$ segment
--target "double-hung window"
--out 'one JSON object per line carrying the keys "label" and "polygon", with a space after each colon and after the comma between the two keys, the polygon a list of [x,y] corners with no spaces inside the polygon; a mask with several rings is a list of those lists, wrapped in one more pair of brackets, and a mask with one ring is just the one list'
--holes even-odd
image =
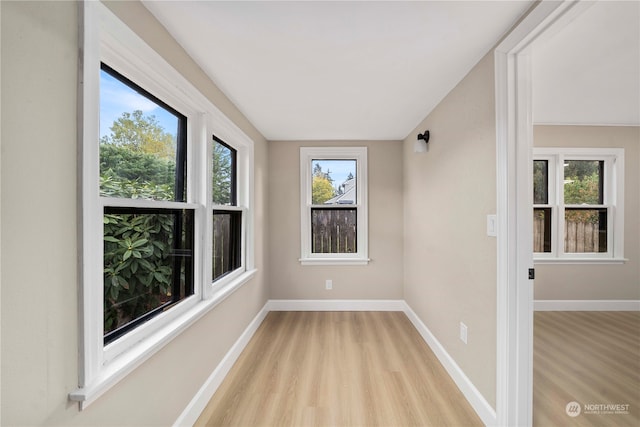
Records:
{"label": "double-hung window", "polygon": [[591,262],[598,261],[623,261],[624,213],[624,172],[624,149],[534,148],[533,173],[533,204],[534,228],[533,232],[534,256],[537,261]]}
{"label": "double-hung window", "polygon": [[364,264],[368,263],[367,190],[367,147],[302,147],[300,151],[301,167],[301,260],[302,265],[323,264]]}
{"label": "double-hung window", "polygon": [[213,136],[212,157],[212,178],[211,192],[212,214],[212,279],[214,283],[238,269],[242,263],[242,224],[243,210],[238,206],[237,193],[237,150],[227,144],[218,137]]}
{"label": "double-hung window", "polygon": [[[171,307],[194,293],[194,219],[195,205],[187,203],[188,176],[187,151],[187,117],[160,100],[107,65],[102,62],[100,79],[101,121],[104,132],[99,141],[100,169],[100,198],[103,209],[103,271],[104,343],[108,344],[152,318],[166,311]],[[129,110],[133,104],[152,112],[147,114],[138,109]]]}
{"label": "double-hung window", "polygon": [[203,95],[101,3],[82,2],[84,23],[80,88],[82,95],[80,147],[81,181],[80,241],[81,281],[79,296],[80,316],[79,387],[68,396],[84,408],[209,310],[254,276],[252,190],[253,142]]}

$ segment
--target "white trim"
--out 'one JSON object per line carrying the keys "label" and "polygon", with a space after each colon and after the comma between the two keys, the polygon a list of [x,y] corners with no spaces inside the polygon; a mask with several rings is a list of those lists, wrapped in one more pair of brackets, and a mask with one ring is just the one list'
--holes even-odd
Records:
{"label": "white trim", "polygon": [[404,311],[405,305],[404,300],[335,300],[269,300],[267,304],[270,311]]}
{"label": "white trim", "polygon": [[102,245],[96,246],[96,242],[102,238],[101,220],[99,216],[85,210],[85,206],[100,206],[98,179],[94,178],[99,175],[99,145],[84,144],[84,141],[94,139],[99,133],[99,114],[92,114],[99,99],[99,77],[96,71],[100,69],[100,33],[92,29],[100,28],[100,15],[98,2],[78,2],[79,24],[79,42],[83,48],[83,54],[79,56],[79,80],[77,113],[78,117],[78,150],[82,165],[78,173],[79,178],[78,187],[78,237],[79,276],[82,283],[79,287],[78,297],[79,341],[78,358],[79,374],[78,387],[86,387],[100,372],[102,363],[101,352],[93,351],[94,337],[102,335],[103,313],[102,303],[96,310],[87,307],[94,307],[94,301],[102,301],[102,288],[95,286],[83,286],[102,274],[103,266]]}
{"label": "white trim", "polygon": [[[366,145],[357,147],[300,147],[300,182],[301,236],[300,261],[301,265],[366,265],[370,261],[368,257],[368,170],[367,149]],[[357,213],[357,253],[312,253],[311,226],[312,193],[312,168],[311,164],[314,159],[333,160],[356,160],[356,204],[340,206],[355,208]],[[323,207],[331,207],[327,205]]]}
{"label": "white trim", "polygon": [[298,259],[302,266],[313,265],[366,265],[370,262],[369,258],[362,259],[344,258],[331,258],[321,258],[317,259],[313,258],[307,259]]}
{"label": "white trim", "polygon": [[570,126],[593,127],[636,127],[640,126],[640,123],[585,123],[563,122],[557,122],[553,123],[549,122],[538,122],[534,122],[534,126]]}
{"label": "white trim", "polygon": [[529,56],[531,43],[550,34],[549,29],[557,30],[590,5],[585,1],[566,1],[542,0],[505,38],[495,50],[496,140],[496,167],[498,232],[497,247],[497,284],[496,423],[501,426],[532,426],[532,398],[533,288],[526,271],[533,266],[531,190],[532,184],[532,164],[531,159],[532,137],[532,92],[531,65]]}
{"label": "white trim", "polygon": [[186,426],[193,426],[225,378],[244,349],[266,317],[269,311],[267,303],[257,314],[216,367],[174,423],[173,427]]}
{"label": "white trim", "polygon": [[534,300],[534,310],[537,311],[640,311],[640,300]]}
{"label": "white trim", "polygon": [[543,264],[623,264],[629,261],[627,258],[589,258],[585,257],[579,258],[572,258],[568,257],[556,258],[549,257],[549,258],[538,257],[534,257],[534,265]]}
{"label": "white trim", "polygon": [[[551,239],[552,243],[552,252],[534,252],[534,262],[561,262],[566,260],[570,263],[587,263],[593,262],[624,263],[624,178],[625,150],[621,148],[532,147],[533,160],[548,160],[548,204],[533,204],[534,209],[540,207],[552,209],[551,219],[552,225]],[[607,228],[607,252],[587,253],[565,252],[564,246],[565,210],[575,207],[599,209],[606,208],[608,213]],[[603,204],[565,204],[563,188],[564,180],[564,163],[569,160],[577,160],[600,161],[604,162],[603,189]]]}
{"label": "white trim", "polygon": [[194,210],[200,208],[200,205],[195,203],[180,202],[161,200],[121,198],[100,197],[100,207],[120,207],[143,208],[168,209],[178,209],[176,210],[187,209]]}
{"label": "white trim", "polygon": [[485,425],[490,426],[496,425],[496,412],[455,361],[407,303],[403,301],[404,308],[404,312],[443,366],[465,397]]}

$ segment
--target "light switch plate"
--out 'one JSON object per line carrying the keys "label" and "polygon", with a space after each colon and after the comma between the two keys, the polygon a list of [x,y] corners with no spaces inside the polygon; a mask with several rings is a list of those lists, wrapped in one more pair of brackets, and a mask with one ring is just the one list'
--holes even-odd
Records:
{"label": "light switch plate", "polygon": [[493,215],[487,215],[487,236],[494,237],[498,236],[497,235],[497,217],[494,213]]}

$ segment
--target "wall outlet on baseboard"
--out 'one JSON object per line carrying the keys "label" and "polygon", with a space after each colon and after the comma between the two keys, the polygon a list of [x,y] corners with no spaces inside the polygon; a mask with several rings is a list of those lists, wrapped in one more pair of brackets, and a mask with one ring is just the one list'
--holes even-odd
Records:
{"label": "wall outlet on baseboard", "polygon": [[468,329],[466,325],[462,322],[460,322],[460,338],[466,345],[467,343],[467,337]]}
{"label": "wall outlet on baseboard", "polygon": [[332,284],[332,280],[328,279],[327,279],[325,283],[325,286],[326,290],[331,290],[333,285]]}

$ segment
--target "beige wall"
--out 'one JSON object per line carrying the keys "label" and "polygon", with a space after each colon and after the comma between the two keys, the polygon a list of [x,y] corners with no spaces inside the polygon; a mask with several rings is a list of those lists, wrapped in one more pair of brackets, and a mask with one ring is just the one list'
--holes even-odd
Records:
{"label": "beige wall", "polygon": [[265,252],[267,146],[265,141],[138,2],[129,2],[112,5],[115,10],[158,51],[245,131],[255,141],[256,183],[256,263],[259,271],[256,277],[157,353],[84,411],[80,412],[66,397],[78,384],[78,333],[77,214],[76,109],[78,38],[77,4],[73,2],[3,2],[1,7],[2,79],[2,162],[1,166],[2,222],[2,373],[2,425],[149,425],[168,426],[174,421],[267,299]]}
{"label": "beige wall", "polygon": [[[369,142],[299,142],[286,141],[282,142],[269,142],[269,279],[271,298],[276,299],[402,299],[403,258],[402,171],[402,144],[398,142],[381,141]],[[331,145],[368,146],[369,248],[370,264],[365,266],[300,266],[300,157],[299,150],[301,146],[325,147]],[[333,290],[325,290],[325,279],[333,279]]]}
{"label": "beige wall", "polygon": [[535,300],[640,300],[640,127],[596,126],[534,126],[534,147],[587,147],[624,148],[625,152],[625,201],[624,257],[628,259],[626,263],[613,265],[591,264],[570,265],[546,264],[537,264],[534,296]]}
{"label": "beige wall", "polygon": [[[488,54],[405,140],[404,147],[405,282],[404,295],[406,301],[440,342],[489,403],[495,407],[496,373],[496,238],[486,236],[486,215],[496,213],[496,151],[493,54]],[[428,152],[420,154],[412,152],[416,135],[429,128],[431,135]],[[459,322],[464,322],[468,328],[468,345],[459,340]]]}

